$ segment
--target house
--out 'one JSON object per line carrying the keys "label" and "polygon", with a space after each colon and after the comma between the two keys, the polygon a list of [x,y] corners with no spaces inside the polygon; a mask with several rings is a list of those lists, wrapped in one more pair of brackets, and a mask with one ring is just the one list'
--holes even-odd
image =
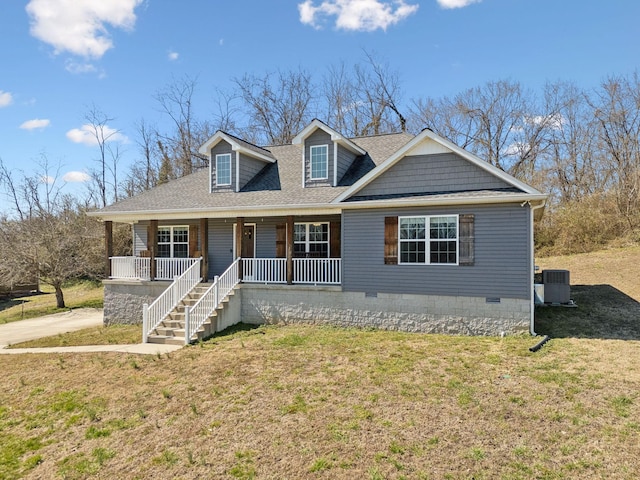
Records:
{"label": "house", "polygon": [[[199,150],[210,159],[209,167],[93,213],[105,222],[108,278],[105,282],[105,322],[144,323],[145,339],[189,341],[233,323],[308,322],[412,331],[493,335],[533,331],[533,224],[542,214],[547,196],[427,129],[415,136],[406,133],[347,138],[316,118],[287,145],[259,147],[219,130]],[[111,250],[112,222],[132,223],[134,257],[113,257]]]}

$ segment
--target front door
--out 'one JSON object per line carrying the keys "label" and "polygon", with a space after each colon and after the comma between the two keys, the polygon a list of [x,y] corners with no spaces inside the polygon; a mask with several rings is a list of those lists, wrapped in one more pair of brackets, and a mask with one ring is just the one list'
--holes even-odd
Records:
{"label": "front door", "polygon": [[243,228],[243,235],[241,255],[242,258],[255,258],[255,225],[245,225]]}

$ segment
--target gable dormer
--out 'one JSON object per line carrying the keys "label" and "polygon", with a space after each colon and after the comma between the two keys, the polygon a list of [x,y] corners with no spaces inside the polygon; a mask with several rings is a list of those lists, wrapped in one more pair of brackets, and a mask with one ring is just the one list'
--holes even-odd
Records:
{"label": "gable dormer", "polygon": [[357,157],[365,155],[366,151],[319,120],[315,119],[292,140],[292,144],[302,145],[302,187],[327,186],[336,186]]}
{"label": "gable dormer", "polygon": [[234,136],[218,130],[207,142],[200,147],[199,153],[209,156],[209,177],[210,193],[221,192],[238,192],[248,183],[267,165],[276,161],[272,154],[267,150],[244,141]]}

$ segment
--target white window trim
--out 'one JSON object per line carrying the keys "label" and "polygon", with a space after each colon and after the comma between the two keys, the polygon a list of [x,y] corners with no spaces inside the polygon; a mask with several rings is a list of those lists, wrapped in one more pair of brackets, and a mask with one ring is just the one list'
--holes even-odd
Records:
{"label": "white window trim", "polygon": [[[232,185],[232,157],[231,153],[225,153],[223,154],[216,154],[215,158],[216,164],[216,186],[228,186]],[[220,183],[219,178],[219,161],[222,157],[228,157],[229,161],[229,183]]]}
{"label": "white window trim", "polygon": [[[305,253],[309,254],[309,247],[311,243],[315,244],[326,243],[327,245],[327,257],[325,258],[330,258],[331,252],[330,253],[331,245],[331,241],[330,222],[295,222],[294,227],[294,233],[295,231],[295,225],[305,225]],[[311,242],[309,239],[309,225],[327,225],[327,242],[321,242],[315,241]],[[296,242],[294,238],[294,251],[295,249],[295,244],[302,244],[302,242]],[[323,256],[319,258],[324,258]]]}
{"label": "white window trim", "polygon": [[[329,160],[329,147],[328,143],[323,145],[314,145],[310,146],[309,157],[309,178],[314,181],[319,180],[328,180]],[[313,153],[314,149],[318,149],[320,148],[325,148],[326,156],[326,163],[325,161],[326,169],[326,174],[321,177],[313,177]]]}
{"label": "white window trim", "polygon": [[[459,256],[460,238],[460,231],[459,214],[434,214],[432,215],[407,215],[398,217],[398,265],[419,265],[458,266],[460,260]],[[437,241],[437,239],[432,239],[429,237],[430,233],[430,219],[437,217],[455,217],[456,221],[456,236],[455,240],[456,244],[456,263],[432,263],[430,260],[430,252],[431,241]],[[413,240],[401,240],[400,230],[401,220],[407,218],[425,218],[425,239]],[[401,262],[401,243],[409,242],[410,241],[425,241],[425,262]],[[446,241],[451,241],[454,239],[446,239]]]}
{"label": "white window trim", "polygon": [[158,257],[161,258],[176,258],[174,255],[174,245],[176,244],[173,239],[174,237],[173,235],[174,229],[181,228],[185,228],[187,231],[187,242],[177,242],[177,244],[182,245],[186,243],[187,247],[187,258],[189,258],[190,232],[189,225],[162,225],[158,226],[158,231],[161,229],[170,229],[170,242],[158,242],[156,237],[156,245],[164,244],[163,245],[170,244],[170,257]]}

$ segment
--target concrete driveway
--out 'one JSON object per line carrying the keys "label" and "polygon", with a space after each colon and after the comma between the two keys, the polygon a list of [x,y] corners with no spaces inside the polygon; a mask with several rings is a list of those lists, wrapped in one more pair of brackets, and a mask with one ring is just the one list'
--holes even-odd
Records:
{"label": "concrete driveway", "polygon": [[152,344],[115,345],[105,345],[66,347],[38,348],[5,349],[6,346],[43,337],[56,335],[72,331],[99,326],[103,324],[103,309],[84,308],[56,314],[13,322],[0,325],[0,354],[41,353],[101,352],[106,351],[112,351],[130,353],[141,353],[146,354],[167,353],[181,348],[181,346]]}

